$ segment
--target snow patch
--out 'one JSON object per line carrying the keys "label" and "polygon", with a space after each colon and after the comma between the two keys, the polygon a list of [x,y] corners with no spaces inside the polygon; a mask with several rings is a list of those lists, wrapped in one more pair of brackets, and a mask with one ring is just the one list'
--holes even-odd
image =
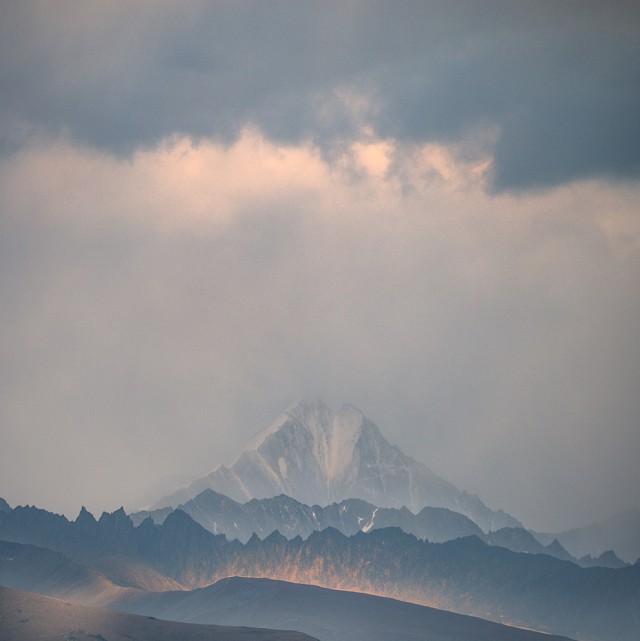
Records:
{"label": "snow patch", "polygon": [[355,445],[360,437],[363,420],[363,414],[351,406],[345,406],[333,418],[329,427],[328,440],[328,458],[326,470],[328,479],[336,479],[341,477],[352,462]]}
{"label": "snow patch", "polygon": [[376,507],[373,512],[371,518],[370,522],[365,525],[365,526],[361,528],[364,533],[368,533],[373,527],[376,514],[378,512],[379,508]]}

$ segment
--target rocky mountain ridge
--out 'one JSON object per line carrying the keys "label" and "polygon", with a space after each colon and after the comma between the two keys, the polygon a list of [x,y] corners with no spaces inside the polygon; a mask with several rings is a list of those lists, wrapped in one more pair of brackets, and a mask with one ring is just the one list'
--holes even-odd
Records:
{"label": "rocky mountain ridge", "polygon": [[[505,528],[485,534],[474,522],[462,515],[443,508],[426,507],[416,515],[406,508],[380,508],[360,499],[350,499],[324,507],[316,505],[308,506],[284,495],[267,499],[254,499],[242,504],[208,489],[178,507],[206,529],[215,534],[223,534],[228,538],[247,542],[255,533],[262,539],[276,530],[289,539],[299,536],[305,539],[313,532],[332,527],[349,536],[361,531],[365,532],[390,527],[399,527],[405,532],[434,543],[475,535],[489,544],[505,547],[513,551],[548,555],[576,563],[584,567],[622,567],[626,564],[610,550],[596,558],[585,556],[579,559],[572,556],[554,539],[544,546],[529,532],[521,528]],[[136,525],[151,517],[159,525],[171,513],[172,507],[131,514],[132,522]]]}
{"label": "rocky mountain ridge", "polygon": [[[388,527],[401,527],[404,531],[432,542],[440,542],[474,534],[483,536],[482,530],[469,518],[445,508],[425,507],[416,515],[406,508],[381,508],[361,499],[349,499],[325,506],[315,505],[309,506],[285,495],[262,499],[252,499],[242,504],[212,490],[208,489],[176,508],[183,510],[209,531],[245,542],[249,540],[254,533],[263,538],[277,530],[288,538],[299,536],[306,538],[313,532],[333,527],[348,535]],[[138,524],[150,516],[156,523],[162,523],[173,508],[163,508],[156,510],[130,514],[133,524]]]}

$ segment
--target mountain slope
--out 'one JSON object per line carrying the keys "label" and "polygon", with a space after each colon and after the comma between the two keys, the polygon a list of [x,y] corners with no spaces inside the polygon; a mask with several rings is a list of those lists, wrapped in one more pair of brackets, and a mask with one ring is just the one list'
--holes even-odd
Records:
{"label": "mountain slope", "polygon": [[36,546],[0,541],[0,579],[3,585],[21,589],[78,601],[88,604],[99,604],[107,602],[116,597],[120,588],[95,569],[74,562],[61,553]]}
{"label": "mountain slope", "polygon": [[158,620],[153,618],[85,606],[0,586],[0,638],[4,641],[47,641],[51,640],[90,641],[184,641],[313,641],[311,637],[297,632],[232,627],[216,625],[199,625]]}
{"label": "mountain slope", "polygon": [[68,599],[88,605],[103,606],[118,596],[136,589],[156,591],[167,590],[178,590],[184,586],[162,574],[155,569],[134,559],[113,555],[108,553],[89,555],[82,553],[83,560],[75,561],[60,552],[32,545],[4,541],[0,541],[0,581],[6,586],[55,597]]}
{"label": "mountain slope", "polygon": [[286,411],[269,427],[252,440],[231,467],[222,466],[183,489],[158,501],[154,507],[179,506],[209,488],[242,503],[252,498],[266,498],[284,494],[309,505],[325,505],[351,498],[359,498],[381,507],[407,507],[415,513],[427,506],[446,508],[465,515],[486,531],[521,526],[517,520],[501,511],[492,511],[476,496],[460,490],[390,444],[382,435],[377,426],[354,407],[345,404],[336,414],[321,401],[298,403]]}
{"label": "mountain slope", "polygon": [[208,587],[187,593],[171,593],[140,595],[119,604],[125,608],[142,614],[169,617],[173,620],[198,623],[217,622],[227,625],[249,625],[262,627],[295,628],[312,635],[323,641],[458,641],[463,638],[478,641],[559,641],[564,638],[506,626],[481,619],[391,599],[366,594],[326,589],[316,586],[264,579],[231,577],[223,579]]}

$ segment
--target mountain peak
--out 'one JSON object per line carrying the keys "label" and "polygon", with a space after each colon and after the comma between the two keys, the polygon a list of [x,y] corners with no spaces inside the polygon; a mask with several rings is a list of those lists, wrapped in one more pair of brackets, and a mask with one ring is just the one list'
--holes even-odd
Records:
{"label": "mountain peak", "polygon": [[300,413],[316,413],[331,412],[331,410],[324,400],[320,396],[313,399],[306,399],[300,400],[289,406],[286,412],[293,415]]}
{"label": "mountain peak", "polygon": [[325,505],[351,498],[363,499],[381,507],[408,507],[416,512],[427,506],[442,507],[459,512],[472,519],[485,531],[505,526],[520,526],[518,522],[508,515],[490,510],[475,496],[459,490],[404,453],[385,439],[377,426],[353,405],[345,404],[335,412],[321,398],[298,402],[290,406],[266,429],[254,436],[231,467],[221,466],[205,477],[157,503],[154,507],[177,506],[209,488],[240,502],[284,494],[308,505]]}
{"label": "mountain peak", "polygon": [[[286,408],[270,426],[256,434],[249,442],[243,451],[256,450],[271,436],[279,432],[284,425],[291,421],[295,421],[309,428],[314,428],[318,431],[322,432],[327,430],[331,423],[335,414],[329,406],[320,398],[310,400],[304,400],[293,403]],[[350,407],[357,412],[354,407],[345,405],[340,413],[349,411],[344,408]]]}
{"label": "mountain peak", "polygon": [[[321,398],[313,400],[302,401],[290,406],[265,430],[259,433],[253,438],[239,457],[238,462],[247,458],[247,452],[255,452],[254,458],[275,458],[275,449],[294,449],[300,445],[308,449],[313,467],[325,483],[330,483],[344,474],[353,457],[353,452],[361,433],[365,417],[361,412],[351,405],[344,405],[338,412],[334,412]],[[288,457],[277,457],[278,471],[284,481],[290,476]],[[290,494],[285,483],[281,492]]]}
{"label": "mountain peak", "polygon": [[85,506],[82,506],[80,511],[75,521],[78,524],[90,524],[92,525],[98,523],[92,513],[87,510]]}
{"label": "mountain peak", "polygon": [[318,398],[302,400],[292,404],[287,408],[283,414],[303,420],[308,420],[312,417],[322,420],[323,417],[331,417],[336,415],[345,415],[352,414],[363,417],[363,413],[356,407],[349,403],[345,403],[337,413],[321,398],[317,397]]}

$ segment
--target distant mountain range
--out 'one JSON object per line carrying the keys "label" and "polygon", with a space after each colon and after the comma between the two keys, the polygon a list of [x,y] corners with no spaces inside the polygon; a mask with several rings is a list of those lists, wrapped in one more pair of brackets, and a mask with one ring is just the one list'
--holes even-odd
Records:
{"label": "distant mountain range", "polygon": [[[425,507],[416,515],[406,508],[380,508],[361,499],[349,499],[323,507],[318,505],[309,506],[285,495],[263,499],[253,499],[242,504],[212,490],[208,489],[178,507],[211,532],[224,534],[229,538],[236,538],[245,543],[255,532],[261,539],[277,530],[288,538],[299,536],[306,539],[311,532],[333,527],[348,535],[392,526],[433,542],[441,542],[473,534],[483,536],[482,530],[469,518],[445,508]],[[137,525],[149,516],[157,523],[161,523],[173,508],[163,508],[131,514],[132,521]]]}
{"label": "distant mountain range", "polygon": [[[390,527],[400,527],[403,531],[432,542],[443,542],[475,534],[491,545],[498,545],[514,551],[549,555],[587,567],[597,566],[620,567],[626,565],[610,550],[596,558],[585,556],[578,559],[569,554],[557,540],[553,539],[546,545],[542,545],[532,534],[521,528],[505,528],[486,534],[469,518],[445,508],[425,507],[416,515],[406,508],[380,508],[360,499],[350,499],[324,507],[305,505],[285,495],[267,499],[254,499],[241,504],[208,488],[178,508],[190,515],[195,521],[214,534],[223,534],[228,538],[247,542],[255,533],[262,539],[276,530],[289,539],[299,536],[305,539],[313,532],[332,527],[347,535]],[[149,517],[159,525],[172,512],[173,508],[163,508],[131,514],[132,521],[136,526]]]}
{"label": "distant mountain range", "polygon": [[[17,508],[0,514],[0,538],[40,540],[40,545],[59,548],[57,552],[17,543],[0,543],[0,576],[6,585],[78,599],[85,595],[91,603],[123,608],[141,591],[173,582],[183,588],[203,587],[228,576],[262,577],[384,595],[580,639],[597,639],[605,641],[637,641],[637,616],[640,609],[640,564],[619,568],[586,568],[542,554],[525,554],[486,544],[476,535],[438,544],[423,541],[394,527],[347,536],[332,528],[289,540],[276,532],[262,541],[255,535],[245,544],[208,532],[181,510],[172,511],[160,526],[147,519],[136,528],[122,509],[96,520],[85,510],[74,523],[34,508]],[[41,566],[45,577],[37,577]]]}
{"label": "distant mountain range", "polygon": [[534,533],[537,539],[542,543],[546,543],[555,538],[574,556],[582,556],[586,555],[597,556],[613,549],[623,559],[633,563],[640,558],[640,508],[619,513],[603,520],[584,527],[567,530],[557,534]]}
{"label": "distant mountain range", "polygon": [[522,527],[517,520],[504,512],[491,510],[475,495],[462,491],[392,445],[383,437],[378,427],[359,410],[350,405],[344,406],[336,413],[321,400],[299,403],[286,410],[274,423],[251,440],[231,467],[220,466],[206,476],[156,502],[152,509],[178,506],[197,496],[205,489],[212,489],[239,502],[245,502],[253,498],[267,498],[284,494],[308,505],[326,505],[352,498],[359,498],[381,507],[408,508],[415,513],[428,506],[445,508],[467,516],[486,532],[504,527]]}

